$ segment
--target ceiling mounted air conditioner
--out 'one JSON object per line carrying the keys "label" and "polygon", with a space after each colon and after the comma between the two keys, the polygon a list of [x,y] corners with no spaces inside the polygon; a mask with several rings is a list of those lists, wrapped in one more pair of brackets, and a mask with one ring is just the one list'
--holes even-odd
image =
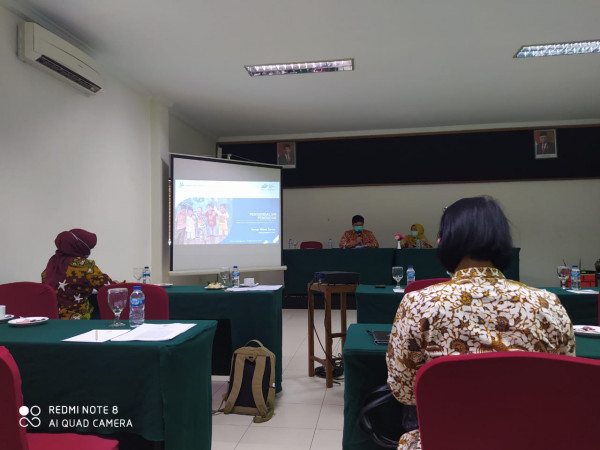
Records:
{"label": "ceiling mounted air conditioner", "polygon": [[18,26],[18,45],[17,54],[20,59],[64,80],[87,94],[96,94],[102,90],[102,79],[97,69],[95,61],[85,53],[66,41],[33,22],[26,22]]}

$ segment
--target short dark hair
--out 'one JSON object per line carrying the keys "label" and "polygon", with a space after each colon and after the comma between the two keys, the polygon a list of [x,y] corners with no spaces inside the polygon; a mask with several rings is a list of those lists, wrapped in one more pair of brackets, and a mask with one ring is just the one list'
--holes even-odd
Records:
{"label": "short dark hair", "polygon": [[509,224],[507,219],[498,203],[493,198],[486,196],[460,199],[446,209],[441,219],[438,236],[440,240],[437,251],[441,264],[449,271],[453,272],[464,257],[468,256],[476,260],[484,261],[489,260],[498,270],[505,270],[511,263],[513,247]]}
{"label": "short dark hair", "polygon": [[364,217],[360,215],[354,215],[352,218],[352,223],[361,222],[365,223],[364,222]]}

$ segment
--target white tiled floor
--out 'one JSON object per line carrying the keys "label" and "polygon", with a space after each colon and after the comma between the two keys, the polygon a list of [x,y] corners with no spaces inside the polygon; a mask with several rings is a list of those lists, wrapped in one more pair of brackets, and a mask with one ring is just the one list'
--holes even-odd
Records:
{"label": "white tiled floor", "polygon": [[[267,450],[274,449],[307,450],[337,450],[342,448],[343,410],[343,381],[327,390],[324,378],[308,377],[307,310],[283,309],[283,390],[276,397],[275,413],[272,419],[264,423],[253,423],[251,416],[218,414],[213,416],[212,450]],[[212,384],[213,388],[213,409],[218,408],[226,388],[227,377],[214,376]],[[315,310],[315,325],[319,336],[324,343],[324,310]],[[339,331],[339,310],[332,313],[333,332]],[[347,315],[348,324],[356,322],[356,310],[348,310]],[[341,353],[341,340],[335,339],[334,355]],[[323,352],[315,338],[315,354],[323,356]]]}

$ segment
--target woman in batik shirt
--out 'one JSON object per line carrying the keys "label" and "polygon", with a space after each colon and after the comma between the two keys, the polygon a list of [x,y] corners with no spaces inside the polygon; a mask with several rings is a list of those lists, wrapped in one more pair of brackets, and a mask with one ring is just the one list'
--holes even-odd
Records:
{"label": "woman in batik shirt", "polygon": [[99,269],[93,260],[87,259],[97,242],[97,235],[81,229],[74,229],[62,232],[56,237],[55,242],[57,249],[55,253],[49,260],[46,268],[42,274],[42,282],[51,286],[57,294],[59,314],[60,319],[89,319],[93,309],[90,305],[88,298],[93,289],[97,289],[107,284],[113,283],[110,277]]}
{"label": "woman in batik shirt", "polygon": [[[532,351],[575,356],[575,343],[572,323],[556,295],[544,290],[529,287],[519,282],[506,279],[501,271],[509,265],[513,247],[507,220],[498,204],[488,197],[463,198],[447,208],[441,219],[439,232],[438,255],[443,266],[453,274],[450,281],[409,293],[401,301],[394,322],[387,354],[388,384],[397,399],[404,404],[415,405],[414,383],[418,369],[432,359],[447,355],[503,351]],[[418,429],[401,435],[398,449],[421,449]]]}

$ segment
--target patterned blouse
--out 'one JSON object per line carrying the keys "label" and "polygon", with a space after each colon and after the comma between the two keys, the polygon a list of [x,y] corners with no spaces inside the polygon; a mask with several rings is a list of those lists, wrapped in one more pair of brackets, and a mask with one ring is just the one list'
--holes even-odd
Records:
{"label": "patterned blouse", "polygon": [[[404,404],[415,404],[414,384],[417,371],[422,365],[435,358],[446,355],[500,351],[534,351],[575,356],[575,342],[572,323],[557,296],[547,291],[529,287],[519,282],[507,280],[499,270],[494,268],[470,268],[457,271],[449,281],[406,294],[400,303],[393,326],[387,353],[388,384],[397,399]],[[401,436],[398,449],[409,450],[421,449],[418,429]]]}
{"label": "patterned blouse", "polygon": [[[59,311],[59,318],[64,319],[90,319],[93,309],[90,305],[88,298],[92,291],[105,285],[114,283],[112,279],[106,274],[105,274],[96,266],[95,261],[84,258],[74,257],[68,266],[65,274],[65,278],[55,289],[57,296]],[[42,274],[42,283],[45,278],[45,271]]]}
{"label": "patterned blouse", "polygon": [[[358,237],[358,233],[353,230],[349,230],[345,232],[340,240],[339,247],[342,248],[353,248],[357,246]],[[378,242],[372,232],[368,230],[363,230],[361,235],[362,239],[362,246],[374,248],[378,248],[379,246]]]}

